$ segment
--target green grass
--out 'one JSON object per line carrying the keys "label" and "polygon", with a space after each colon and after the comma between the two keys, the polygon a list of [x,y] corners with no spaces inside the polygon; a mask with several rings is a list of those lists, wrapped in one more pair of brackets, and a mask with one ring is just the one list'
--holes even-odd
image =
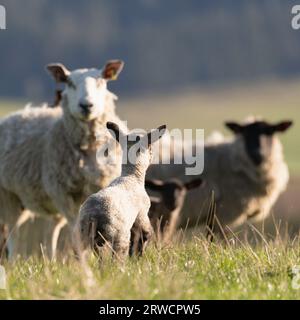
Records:
{"label": "green grass", "polygon": [[218,244],[209,245],[206,240],[195,237],[192,240],[160,250],[151,246],[144,257],[127,261],[125,265],[121,265],[106,258],[99,268],[99,263],[93,256],[90,260],[87,268],[77,261],[71,258],[60,259],[56,262],[50,262],[41,258],[32,257],[27,260],[19,259],[14,263],[6,264],[8,283],[8,290],[0,290],[0,299],[168,299],[300,299],[300,291],[292,288],[292,267],[300,263],[300,247],[298,241],[292,245],[288,243],[284,244],[280,241],[271,242],[254,248],[249,245],[236,245],[226,246]]}

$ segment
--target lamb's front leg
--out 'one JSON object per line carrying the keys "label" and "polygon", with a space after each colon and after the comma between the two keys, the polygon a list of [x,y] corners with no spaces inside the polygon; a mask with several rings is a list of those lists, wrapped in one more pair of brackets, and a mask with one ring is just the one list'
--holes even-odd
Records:
{"label": "lamb's front leg", "polygon": [[119,262],[123,263],[126,259],[128,256],[130,244],[130,234],[126,232],[122,233],[121,231],[119,234],[114,237],[111,244],[112,244],[112,252],[114,257],[116,257]]}
{"label": "lamb's front leg", "polygon": [[132,241],[130,251],[130,255],[132,255],[136,251],[139,256],[140,256],[144,253],[145,249],[151,238],[154,232],[150,221],[148,216],[148,212],[140,212],[137,217],[133,227],[132,230],[131,239]]}

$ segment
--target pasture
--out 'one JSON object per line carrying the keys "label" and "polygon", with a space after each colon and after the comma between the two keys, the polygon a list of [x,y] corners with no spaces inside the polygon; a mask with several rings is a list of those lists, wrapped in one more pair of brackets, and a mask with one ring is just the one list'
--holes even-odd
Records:
{"label": "pasture", "polygon": [[300,248],[298,240],[292,244],[279,238],[271,242],[261,244],[256,247],[241,243],[232,244],[228,247],[218,244],[209,245],[205,240],[198,237],[194,237],[187,241],[175,244],[167,248],[157,249],[153,245],[147,251],[145,256],[139,260],[134,259],[127,262],[125,266],[120,266],[107,259],[101,265],[101,270],[98,262],[95,258],[90,260],[88,270],[73,258],[60,257],[57,262],[51,262],[47,259],[42,257],[19,258],[14,264],[6,264],[8,283],[8,290],[0,290],[0,299],[300,299],[300,290],[292,289],[292,282],[293,278],[292,269],[295,265],[300,264],[299,258]]}
{"label": "pasture", "polygon": [[[299,125],[298,120],[300,115],[299,106],[300,96],[299,87],[300,79],[285,81],[275,81],[252,85],[245,84],[237,87],[184,90],[170,95],[152,96],[136,99],[120,99],[117,105],[117,112],[122,119],[127,119],[129,127],[153,128],[162,123],[167,123],[169,128],[204,128],[206,137],[211,131],[217,129],[227,134],[222,125],[224,120],[241,120],[249,115],[260,115],[270,120],[292,119],[295,123],[291,131],[282,137],[286,157],[292,177],[292,186],[267,222],[270,228],[262,233],[251,229],[252,243],[241,242],[236,235],[232,235],[232,240],[228,246],[218,243],[210,244],[197,233],[193,234],[183,232],[178,236],[182,241],[177,240],[166,248],[158,248],[153,243],[141,260],[133,259],[121,266],[106,259],[100,268],[96,258],[92,256],[85,266],[70,256],[61,254],[55,263],[48,260],[44,241],[48,235],[47,230],[35,232],[35,223],[24,227],[23,241],[27,239],[31,234],[38,239],[35,245],[36,254],[28,258],[20,257],[14,262],[5,263],[8,281],[8,290],[0,290],[0,299],[66,299],[223,299],[300,299],[300,290],[292,289],[292,268],[296,265],[300,265],[300,246],[299,239],[290,238],[284,223],[278,231],[279,219],[296,222],[293,226],[295,233],[300,230],[294,227],[300,222],[297,194],[299,189],[300,159],[298,148]],[[0,105],[0,117],[22,106],[22,102],[2,101]],[[39,222],[41,228],[46,226],[49,222]],[[22,241],[22,246],[29,245]]]}

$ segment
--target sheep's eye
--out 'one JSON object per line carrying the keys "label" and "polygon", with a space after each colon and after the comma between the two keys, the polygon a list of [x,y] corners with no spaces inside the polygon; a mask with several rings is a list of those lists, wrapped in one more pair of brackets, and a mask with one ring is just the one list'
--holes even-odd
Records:
{"label": "sheep's eye", "polygon": [[70,78],[69,79],[68,77],[66,82],[68,86],[69,87],[75,90],[76,90],[76,86]]}

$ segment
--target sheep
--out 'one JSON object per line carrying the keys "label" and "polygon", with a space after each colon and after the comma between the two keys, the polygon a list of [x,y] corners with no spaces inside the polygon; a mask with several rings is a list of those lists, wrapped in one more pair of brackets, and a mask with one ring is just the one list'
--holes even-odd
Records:
{"label": "sheep", "polygon": [[156,233],[157,238],[167,242],[172,237],[177,226],[181,210],[183,206],[187,192],[202,185],[202,179],[197,178],[188,182],[184,183],[180,180],[175,178],[176,179],[171,179],[164,182],[161,180],[146,180],[145,185],[147,190],[153,191],[160,194],[159,202],[156,197],[150,196],[151,202],[151,206],[149,212],[149,217],[152,225]]}
{"label": "sheep", "polygon": [[60,63],[48,64],[47,69],[54,78],[56,82],[66,84],[61,96],[61,106],[50,108],[46,106],[34,107],[28,106],[24,109],[8,116],[0,121],[0,204],[1,210],[0,215],[12,225],[16,222],[18,228],[30,218],[32,213],[47,217],[51,217],[56,223],[52,236],[51,244],[52,258],[55,254],[60,230],[69,222],[73,223],[81,203],[89,195],[97,190],[106,186],[116,177],[120,175],[122,155],[121,150],[118,146],[114,159],[107,158],[100,152],[112,138],[105,126],[108,120],[115,121],[125,133],[128,127],[116,116],[114,101],[117,97],[107,90],[107,81],[116,79],[123,67],[123,62],[119,60],[112,60],[107,62],[102,69],[81,69],[70,71]]}
{"label": "sheep", "polygon": [[[97,251],[106,244],[110,247],[115,255],[122,261],[129,253],[131,229],[138,230],[142,233],[141,242],[139,246],[139,254],[142,254],[148,241],[151,237],[153,230],[148,216],[148,212],[150,207],[150,200],[145,188],[145,179],[146,171],[151,162],[152,156],[151,145],[163,136],[166,129],[165,124],[143,136],[138,135],[134,132],[127,135],[114,123],[108,122],[107,127],[115,138],[117,142],[121,143],[123,150],[123,159],[129,159],[129,161],[124,160],[122,164],[121,176],[117,178],[107,187],[92,195],[85,201],[80,209],[77,227],[77,231],[81,242],[81,249],[84,253],[89,246]],[[123,144],[127,141],[126,147]]]}
{"label": "sheep", "polygon": [[[273,124],[260,120],[254,120],[241,124],[234,122],[226,122],[226,127],[230,129],[235,135],[233,139],[226,139],[210,144],[206,144],[204,150],[204,170],[201,176],[205,182],[205,186],[199,190],[191,191],[187,196],[181,217],[181,227],[201,225],[205,223],[211,198],[211,192],[214,191],[216,204],[216,214],[217,222],[215,232],[224,235],[223,229],[228,231],[236,228],[248,221],[251,223],[258,222],[266,218],[278,197],[286,188],[289,178],[288,168],[284,160],[281,144],[276,134],[284,132],[292,125],[292,121],[283,121]],[[178,165],[172,164],[170,165],[154,165],[149,168],[147,178],[160,178],[176,177],[180,179],[186,179],[185,172],[185,164]]]}

